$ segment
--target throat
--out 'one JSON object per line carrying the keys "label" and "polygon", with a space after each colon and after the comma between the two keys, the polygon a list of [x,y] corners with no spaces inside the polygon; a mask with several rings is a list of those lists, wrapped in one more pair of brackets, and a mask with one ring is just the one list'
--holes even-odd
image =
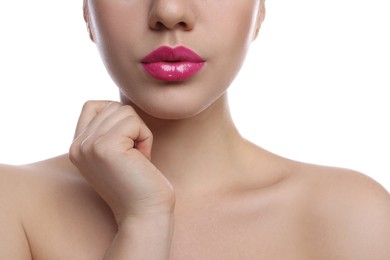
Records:
{"label": "throat", "polygon": [[152,162],[167,178],[174,186],[179,185],[183,187],[209,185],[219,182],[240,163],[243,145],[244,141],[238,132],[232,120],[229,109],[226,94],[203,111],[193,117],[175,120],[166,120],[153,117],[138,109],[136,109],[138,113],[153,133]]}
{"label": "throat", "polygon": [[185,181],[186,177],[189,181],[193,181],[194,176],[197,179],[202,178],[210,180],[211,176],[221,172],[226,171],[226,167],[233,162],[231,158],[235,157],[236,149],[241,141],[241,138],[234,127],[220,126],[219,128],[202,126],[198,123],[191,126],[183,126],[160,132],[154,135],[154,142],[152,152],[152,162],[172,181],[178,180]]}

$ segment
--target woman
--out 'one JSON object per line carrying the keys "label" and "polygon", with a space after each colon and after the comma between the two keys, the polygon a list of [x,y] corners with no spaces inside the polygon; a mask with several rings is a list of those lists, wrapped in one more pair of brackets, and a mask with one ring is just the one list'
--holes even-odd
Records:
{"label": "woman", "polygon": [[250,143],[241,137],[230,117],[226,91],[240,68],[251,42],[256,38],[265,15],[265,9],[263,0],[220,1],[172,0],[86,0],[84,12],[91,39],[95,42],[108,71],[120,90],[121,102],[99,101],[88,101],[83,108],[69,154],[25,166],[2,166],[0,170],[0,241],[0,259],[280,259],[388,259],[390,255],[390,195],[375,182],[361,174],[348,170],[304,164],[280,157]]}

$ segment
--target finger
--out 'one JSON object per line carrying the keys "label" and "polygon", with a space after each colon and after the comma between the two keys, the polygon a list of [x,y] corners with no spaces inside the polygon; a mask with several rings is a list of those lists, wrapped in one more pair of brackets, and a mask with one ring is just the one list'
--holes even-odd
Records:
{"label": "finger", "polygon": [[110,101],[87,101],[83,106],[78,122],[76,128],[74,139],[75,139],[83,132],[94,117],[110,103]]}
{"label": "finger", "polygon": [[[74,139],[78,138],[84,132],[89,128],[91,132],[97,125],[99,125],[102,120],[110,114],[114,112],[118,107],[123,106],[119,102],[109,101],[89,101],[84,104],[77,126],[75,134]],[[89,132],[84,135],[89,136]]]}
{"label": "finger", "polygon": [[73,142],[69,150],[69,157],[72,162],[76,162],[79,158],[81,145],[82,143],[93,131],[91,128],[91,124],[95,119],[95,124],[97,124],[96,117],[100,114],[112,103],[118,103],[111,101],[89,101],[84,104],[77,126]]}
{"label": "finger", "polygon": [[142,120],[131,106],[126,105],[122,105],[116,110],[111,112],[105,110],[113,110],[107,108],[98,115],[93,119],[88,127],[89,129],[88,131],[91,137],[96,140],[101,136],[106,134],[109,130],[119,122],[126,118],[130,118],[134,123],[134,128],[139,124],[145,124]]}
{"label": "finger", "polygon": [[[133,123],[132,127],[135,128],[142,124],[146,126],[142,120],[131,106],[126,105],[116,104],[110,103],[98,114],[93,118],[86,128],[73,143],[81,148],[87,153],[94,150],[94,143],[103,136],[113,127],[119,122],[126,118],[132,121]],[[131,140],[133,146],[130,148],[134,148],[135,140]]]}
{"label": "finger", "polygon": [[[151,159],[151,151],[153,140],[153,136],[150,130],[138,115],[133,114],[126,117],[119,121],[108,130],[104,135],[99,136],[92,136],[88,138],[92,142],[99,142],[96,148],[102,155],[108,155],[107,151],[116,148],[115,150],[120,151],[128,151],[132,149],[136,149],[143,154],[146,158]],[[92,145],[87,143],[86,143],[82,145]]]}
{"label": "finger", "polygon": [[151,159],[151,152],[153,140],[153,136],[150,130],[138,115],[131,115],[131,116],[124,118],[113,127],[110,130],[107,134],[109,137],[113,136],[113,137],[117,136],[121,138],[124,143],[126,139],[134,142],[127,145],[127,150],[134,148],[141,152],[146,158]]}

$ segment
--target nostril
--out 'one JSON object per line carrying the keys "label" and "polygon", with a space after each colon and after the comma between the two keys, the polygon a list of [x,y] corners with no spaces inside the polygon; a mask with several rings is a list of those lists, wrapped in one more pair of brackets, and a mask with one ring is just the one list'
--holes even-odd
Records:
{"label": "nostril", "polygon": [[180,22],[179,21],[178,26],[184,29],[185,30],[191,30],[191,26],[189,26],[189,24],[185,22]]}
{"label": "nostril", "polygon": [[185,22],[180,22],[178,23],[174,26],[168,26],[164,23],[160,21],[158,21],[154,23],[153,29],[158,31],[166,29],[173,29],[179,27],[185,30],[187,30],[189,27],[187,23]]}
{"label": "nostril", "polygon": [[152,1],[153,3],[149,11],[148,16],[148,20],[149,28],[156,31],[175,30],[189,31],[193,29],[195,22],[196,18],[191,6],[188,1],[178,0],[162,0],[158,1]]}
{"label": "nostril", "polygon": [[155,23],[155,28],[156,30],[160,30],[164,29],[165,25],[161,22],[159,21]]}
{"label": "nostril", "polygon": [[184,22],[180,22],[178,23],[180,27],[187,28],[187,24]]}

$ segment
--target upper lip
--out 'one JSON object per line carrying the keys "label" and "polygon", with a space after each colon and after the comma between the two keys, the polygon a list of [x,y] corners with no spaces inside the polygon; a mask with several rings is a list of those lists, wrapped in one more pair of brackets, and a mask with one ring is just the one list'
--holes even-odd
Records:
{"label": "upper lip", "polygon": [[205,61],[194,51],[190,49],[183,46],[179,46],[174,48],[172,48],[168,46],[163,46],[156,49],[143,58],[141,62],[144,63],[167,62],[192,62],[196,63],[203,62]]}

